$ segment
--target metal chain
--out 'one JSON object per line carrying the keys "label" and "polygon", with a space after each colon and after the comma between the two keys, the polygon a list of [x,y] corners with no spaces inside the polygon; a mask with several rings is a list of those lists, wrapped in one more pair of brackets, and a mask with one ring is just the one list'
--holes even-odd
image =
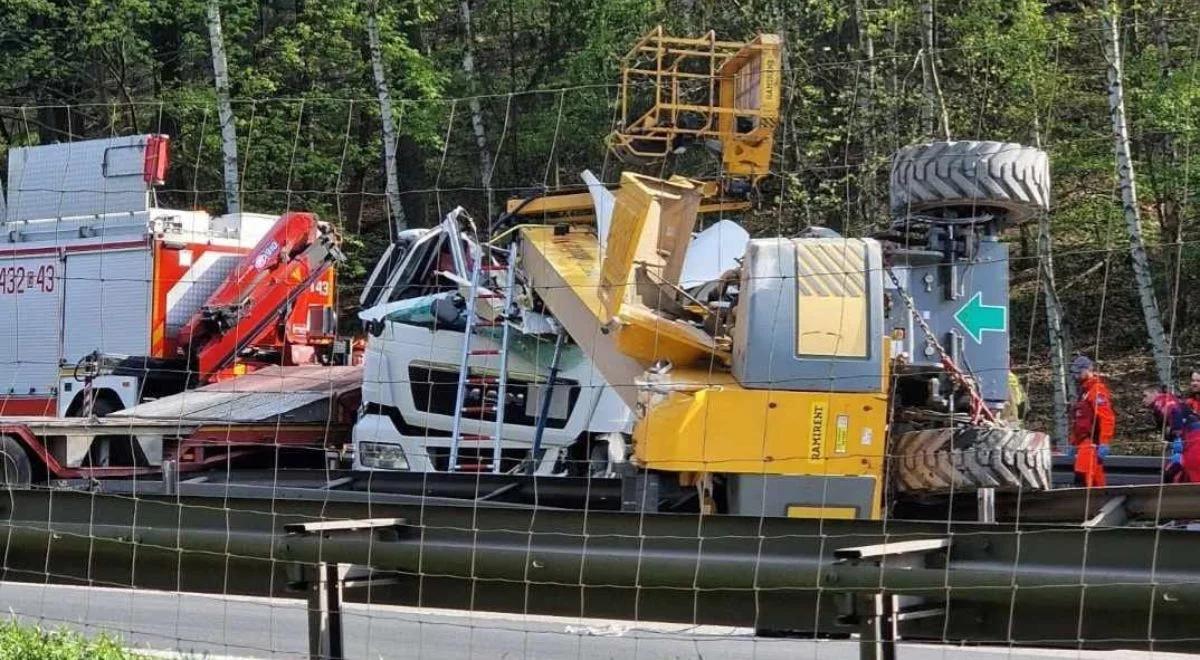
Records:
{"label": "metal chain", "polygon": [[983,400],[973,379],[967,377],[957,366],[949,354],[940,343],[931,329],[919,312],[913,299],[903,286],[890,264],[885,266],[885,270],[894,286],[908,308],[912,318],[923,334],[926,346],[933,348],[939,357],[942,365],[955,384],[967,391],[972,403],[972,420],[977,422],[981,418],[994,424],[999,422]]}

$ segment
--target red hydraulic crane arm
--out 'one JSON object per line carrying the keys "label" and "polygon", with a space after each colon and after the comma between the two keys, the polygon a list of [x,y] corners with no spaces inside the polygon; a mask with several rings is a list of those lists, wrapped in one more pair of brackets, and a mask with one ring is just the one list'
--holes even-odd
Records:
{"label": "red hydraulic crane arm", "polygon": [[310,213],[293,212],[283,215],[272,229],[238,265],[198,311],[183,327],[178,335],[180,348],[191,356],[202,380],[207,381],[232,363],[241,353],[280,323],[294,301],[334,263],[346,259],[340,249],[340,237],[332,226]]}

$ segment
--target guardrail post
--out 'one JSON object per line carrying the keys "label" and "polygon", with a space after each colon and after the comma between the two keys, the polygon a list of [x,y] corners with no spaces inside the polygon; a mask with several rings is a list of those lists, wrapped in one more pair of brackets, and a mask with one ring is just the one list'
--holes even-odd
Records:
{"label": "guardrail post", "polygon": [[307,582],[308,630],[309,636],[309,655],[312,660],[343,660],[342,597],[342,588],[341,581],[345,574],[346,565],[321,562],[314,566],[305,567],[311,577]]}
{"label": "guardrail post", "polygon": [[[850,598],[848,602],[850,610],[838,619],[845,624],[857,624],[860,632],[860,660],[896,660],[896,642],[899,638],[899,624],[902,620],[944,615],[945,609],[941,607],[927,607],[923,599],[906,597],[907,607],[901,607],[900,596],[882,590],[877,592]],[[839,549],[834,552],[836,566],[856,567],[865,565],[885,569],[890,566],[900,570],[925,565],[932,555],[947,552],[951,543],[949,538],[904,541]]]}
{"label": "guardrail post", "polygon": [[982,523],[996,523],[995,502],[995,488],[981,488],[976,491],[977,499],[978,521]]}
{"label": "guardrail post", "polygon": [[896,598],[893,594],[877,593],[866,597],[866,615],[860,618],[860,660],[896,660],[897,622],[895,616]]}
{"label": "guardrail post", "polygon": [[[322,561],[302,563],[302,577],[297,586],[305,590],[307,595],[309,654],[310,660],[344,660],[344,651],[342,617],[342,593],[350,573],[351,565]],[[384,532],[404,526],[404,518],[380,518],[375,519],[341,520],[285,525],[284,529],[289,536],[306,537],[316,536],[323,541],[337,542],[339,538],[363,532]]]}
{"label": "guardrail post", "polygon": [[173,459],[164,459],[161,464],[163,491],[163,495],[174,495],[178,494],[179,480],[179,468],[177,460]]}

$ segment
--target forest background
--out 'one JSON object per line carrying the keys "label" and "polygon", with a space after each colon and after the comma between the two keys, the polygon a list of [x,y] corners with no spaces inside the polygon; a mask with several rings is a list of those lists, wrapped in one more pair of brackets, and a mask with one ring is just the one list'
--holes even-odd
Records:
{"label": "forest background", "polygon": [[[307,208],[339,223],[348,239],[352,263],[340,274],[342,312],[353,315],[362,280],[394,232],[384,190],[379,110],[366,31],[367,15],[375,15],[394,105],[402,211],[409,227],[429,226],[457,204],[481,218],[509,197],[540,186],[576,185],[584,167],[613,182],[622,167],[606,151],[604,138],[614,125],[619,59],[639,35],[660,24],[674,34],[743,39],[771,30],[785,39],[783,111],[766,198],[744,221],[759,235],[793,235],[813,224],[860,236],[887,225],[889,155],[900,146],[931,139],[931,118],[941,111],[926,93],[921,53],[932,53],[952,137],[1038,144],[1051,154],[1053,269],[1072,351],[1091,354],[1114,383],[1124,439],[1150,436],[1150,422],[1138,409],[1138,388],[1156,379],[1135,286],[1114,163],[1102,14],[1109,5],[1073,0],[378,0],[220,0],[238,138],[244,210],[270,212]],[[9,147],[144,132],[170,134],[174,166],[161,194],[163,205],[223,211],[221,145],[204,0],[0,0],[0,171]],[[1159,305],[1180,379],[1200,363],[1200,226],[1196,219],[1200,160],[1194,153],[1200,128],[1200,3],[1190,0],[1123,0],[1119,15],[1127,106],[1142,218]],[[1027,384],[1032,405],[1030,425],[1051,428],[1050,365],[1036,222],[1010,232],[1013,367]],[[923,51],[921,5],[933,7],[934,47]],[[715,173],[716,161],[692,160],[689,174]]]}

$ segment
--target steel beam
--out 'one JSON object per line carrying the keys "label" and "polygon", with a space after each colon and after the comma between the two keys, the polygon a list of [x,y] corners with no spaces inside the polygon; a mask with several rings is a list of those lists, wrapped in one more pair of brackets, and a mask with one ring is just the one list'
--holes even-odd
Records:
{"label": "steel beam", "polygon": [[[544,477],[513,475],[380,472],[357,472],[345,470],[282,469],[276,470],[217,471],[187,478],[172,491],[171,484],[151,479],[58,480],[54,483],[101,493],[141,496],[174,494],[242,499],[286,499],[391,504],[469,504],[472,500],[499,505],[534,505],[542,507],[616,511],[622,508],[622,479]],[[1150,484],[1117,486],[1100,489],[1063,488],[1036,492],[994,492],[990,501],[981,504],[977,490],[899,502],[892,508],[892,519],[980,521],[981,508],[992,515],[992,520],[1080,524],[1095,518],[1105,504],[1115,498],[1124,497],[1120,510],[1126,520],[1161,523],[1176,520],[1200,519],[1200,484]],[[634,498],[632,492],[625,494],[636,511],[645,508],[640,490]],[[1108,526],[1125,523],[1118,517],[1106,516],[1093,524]]]}
{"label": "steel beam", "polygon": [[[995,493],[994,506],[995,520],[1013,522],[1052,523],[1099,526],[1117,526],[1132,521],[1162,525],[1173,521],[1200,519],[1200,484],[1148,484],[1094,488],[1061,488],[1048,491]],[[975,492],[964,492],[897,503],[893,510],[894,517],[910,519],[975,521],[978,515],[978,500]]]}
{"label": "steel beam", "polygon": [[483,474],[388,472],[288,468],[276,470],[220,470],[191,474],[171,491],[171,483],[152,479],[55,480],[55,485],[117,495],[147,496],[173,494],[251,499],[304,499],[323,501],[373,502],[395,504],[447,503],[480,500],[494,503],[602,510],[620,510],[622,494],[620,478],[581,478]]}

